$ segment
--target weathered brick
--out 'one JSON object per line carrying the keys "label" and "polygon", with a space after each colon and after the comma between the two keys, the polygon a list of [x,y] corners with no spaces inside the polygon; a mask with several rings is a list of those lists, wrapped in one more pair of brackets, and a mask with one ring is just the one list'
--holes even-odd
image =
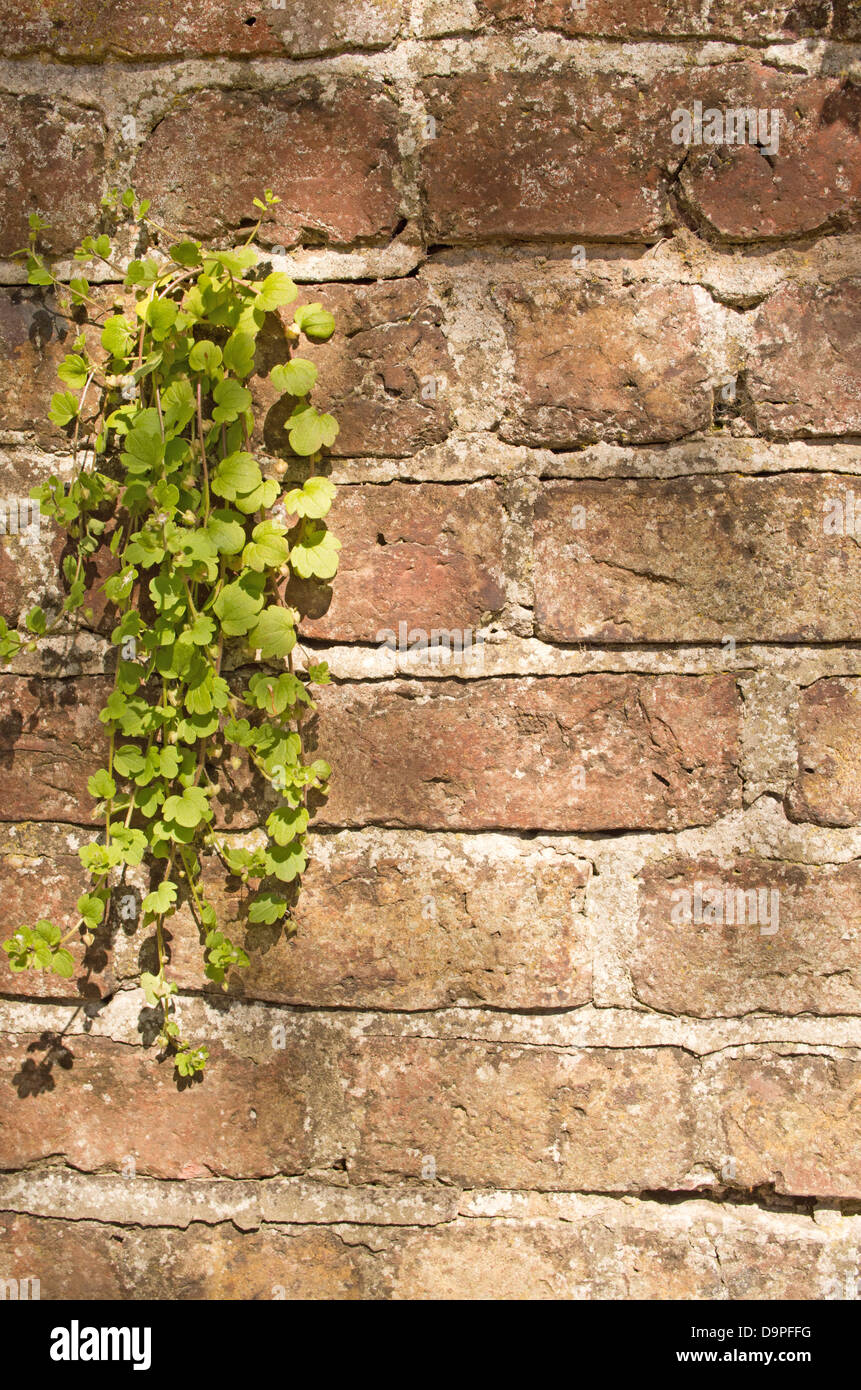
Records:
{"label": "weathered brick", "polygon": [[[5,837],[0,853],[0,873],[4,889],[0,897],[0,941],[5,940],[21,925],[32,925],[40,918],[46,918],[62,928],[64,934],[80,921],[75,904],[89,883],[76,852],[60,843],[40,846],[25,829],[13,837]],[[117,983],[109,930],[103,925],[88,948],[76,934],[64,943],[75,959],[75,975],[69,980],[45,971],[11,972],[6,951],[0,951],[0,993],[38,998],[80,998],[88,1001],[106,997],[115,991]]]}
{"label": "weathered brick", "polygon": [[0,148],[3,158],[5,194],[0,210],[0,256],[7,256],[27,244],[29,234],[28,215],[38,211],[51,226],[40,238],[45,248],[58,253],[70,250],[82,236],[97,226],[105,163],[105,133],[102,119],[96,112],[62,101],[55,103],[43,97],[0,95]]}
{"label": "weathered brick", "polygon": [[831,473],[763,478],[723,477],[546,484],[535,510],[535,607],[537,632],[550,640],[661,641],[719,640],[726,635],[753,641],[854,640],[861,597],[861,555],[854,534],[825,533],[826,516],[847,482]]}
{"label": "weathered brick", "polygon": [[[510,1197],[469,1194],[462,1216],[441,1225],[402,1227],[338,1225],[336,1229],[282,1226],[239,1231],[230,1223],[161,1229],[6,1213],[0,1217],[8,1277],[40,1279],[42,1299],[349,1299],[353,1298],[442,1299],[831,1299],[855,1296],[857,1221],[846,1217],[835,1234],[805,1216],[689,1201],[679,1206],[593,1197],[568,1199],[561,1213]],[[343,1199],[336,1188],[320,1191],[334,1218]]]}
{"label": "weathered brick", "polygon": [[107,4],[89,0],[6,0],[4,7],[4,50],[9,57],[39,52],[58,56],[99,60],[109,55],[120,57],[149,57],[223,53],[235,56],[281,52],[283,47],[272,26],[270,6],[252,7],[234,0],[137,0],[110,0]]}
{"label": "weathered brick", "polygon": [[850,1233],[837,1240],[807,1217],[765,1212],[754,1207],[734,1208],[692,1200],[673,1206],[635,1200],[575,1199],[560,1220],[494,1193],[485,1201],[476,1193],[465,1209],[469,1216],[427,1232],[408,1230],[388,1234],[384,1256],[396,1295],[400,1299],[679,1299],[809,1299],[854,1297],[857,1262]]}
{"label": "weathered brick", "polygon": [[575,235],[630,239],[654,236],[671,221],[667,168],[674,155],[670,121],[656,120],[652,104],[649,121],[641,121],[642,102],[635,79],[567,70],[552,75],[484,74],[429,79],[424,86],[426,109],[436,123],[434,138],[426,140],[422,154],[428,237],[432,242]]}
{"label": "weathered brick", "polygon": [[[636,945],[631,968],[634,992],[639,1001],[663,1012],[699,1016],[736,1016],[759,1010],[790,1015],[808,1013],[832,1015],[861,1012],[861,956],[855,930],[861,917],[861,862],[831,866],[808,866],[748,856],[723,862],[713,857],[673,857],[648,864],[640,877],[640,903]],[[695,914],[709,920],[678,920],[683,911],[694,917],[693,896],[698,883],[705,908]],[[768,896],[746,901],[741,913],[736,893],[747,889]],[[724,897],[719,909],[706,890],[720,890]],[[775,891],[778,911],[776,922],[773,913]],[[732,894],[727,912],[727,891]]]}
{"label": "weathered brick", "polygon": [[861,279],[846,279],[832,285],[804,285],[788,283],[765,301],[756,313],[747,377],[759,432],[775,437],[857,434],[861,426]]}
{"label": "weathered brick", "polygon": [[0,683],[0,817],[5,820],[54,820],[85,824],[92,818],[93,800],[87,790],[87,780],[104,761],[105,733],[97,717],[113,685],[105,678],[54,681],[38,678],[4,676]]}
{"label": "weathered brick", "polygon": [[[567,678],[448,681],[386,681],[322,688],[317,745],[337,770],[328,804],[317,816],[321,824],[352,826],[379,824],[452,829],[567,829],[672,828],[708,822],[739,803],[738,757],[739,694],[731,677],[644,677],[599,675]],[[0,750],[5,758],[0,818],[86,822],[92,804],[85,783],[103,759],[104,731],[97,718],[111,685],[97,677],[55,682],[38,678],[6,677],[0,683]],[[263,802],[239,774],[232,788],[226,782],[221,802],[221,821],[233,829],[257,823]]]}
{"label": "weathered brick", "polygon": [[537,284],[534,277],[527,283],[500,284],[495,295],[503,310],[508,343],[514,359],[512,392],[501,430],[502,438],[514,443],[564,448],[600,440],[636,443],[658,442],[679,438],[710,426],[713,394],[703,350],[704,329],[696,291],[689,286],[651,286],[616,289],[596,281],[556,277]]}
{"label": "weathered brick", "polygon": [[434,828],[592,830],[635,827],[670,828],[707,822],[738,803],[737,757],[739,696],[730,678],[594,676],[570,678],[473,680],[461,683],[390,681],[321,691],[320,741],[339,771],[321,821],[345,826],[376,823]]}
{"label": "weathered brick", "polygon": [[235,0],[110,0],[110,4],[80,3],[76,0],[8,0],[4,7],[4,50],[10,57],[43,51],[61,57],[100,59],[107,56],[156,58],[221,54],[234,57],[282,54],[302,56],[353,48],[378,47],[389,43],[398,33],[404,17],[405,0],[296,0],[252,6]]}
{"label": "weathered brick", "polygon": [[[477,1187],[490,1187],[632,1191],[659,1187],[684,1188],[693,1160],[692,1078],[695,1061],[679,1049],[597,1049],[586,1052],[421,1038],[369,1040],[342,1062],[351,1121],[358,1138],[349,1170],[354,1181],[381,1181],[421,1175],[423,1155],[435,1158],[437,1176],[448,1182]],[[660,1123],[643,1123],[656,1093],[662,1097]]]}
{"label": "weathered brick", "polygon": [[748,42],[813,35],[842,34],[836,11],[842,0],[834,6],[826,0],[758,0],[716,0],[715,4],[698,0],[678,0],[668,5],[665,0],[586,0],[573,6],[568,0],[479,0],[479,9],[500,24],[520,23],[569,35],[603,35],[630,38],[645,36],[703,37],[737,39],[743,37]]}
{"label": "weathered brick", "polygon": [[[324,345],[302,344],[301,355],[315,362],[321,374],[313,396],[315,403],[335,414],[341,428],[330,452],[337,457],[380,455],[390,457],[409,456],[424,447],[444,441],[451,427],[450,389],[457,376],[440,326],[441,310],[430,301],[426,287],[413,278],[367,286],[318,285],[302,293],[305,300],[319,299],[336,316],[336,334]],[[257,436],[275,454],[284,454],[286,418],[295,403],[290,397],[280,400],[265,375],[275,363],[287,357],[286,339],[271,332],[262,340],[257,359],[258,374],[250,382],[258,407],[266,413]],[[286,324],[292,323],[293,306],[281,311]]]}
{"label": "weathered brick", "polygon": [[410,632],[424,632],[426,641],[433,631],[470,631],[470,641],[484,620],[498,613],[505,603],[504,511],[497,484],[486,482],[454,489],[443,484],[399,484],[340,488],[328,522],[342,544],[338,576],[333,587],[292,579],[285,595],[305,616],[301,631],[311,637],[342,641],[386,642],[404,621]]}
{"label": "weathered brick", "polygon": [[[197,1221],[186,1229],[142,1229],[136,1226],[77,1220],[47,1220],[3,1213],[0,1224],[14,1277],[38,1277],[41,1299],[72,1300],[212,1299],[223,1300],[313,1299],[344,1300],[362,1297],[363,1279],[373,1260],[367,1247],[324,1228],[271,1228],[242,1234],[229,1222],[211,1226]],[[135,1184],[129,1183],[131,1199]],[[361,1227],[355,1234],[364,1239]]]}
{"label": "weathered brick", "polygon": [[[46,1034],[3,1039],[2,1047],[0,1168],[21,1168],[51,1155],[64,1154],[70,1166],[83,1170],[121,1171],[131,1156],[139,1173],[162,1177],[261,1176],[302,1171],[308,1165],[311,1138],[305,1125],[309,1092],[308,1057],[294,1039],[288,1049],[272,1049],[256,1060],[228,1052],[215,1043],[209,1042],[211,1074],[199,1083],[178,1087],[171,1064],[158,1065],[155,1052],[92,1036],[81,1038]],[[156,1010],[143,1010],[140,1028],[149,1042],[159,1032]],[[134,1096],[134,1114],[130,1112],[128,1098]]]}
{"label": "weathered brick", "polygon": [[694,98],[702,101],[703,110],[780,112],[778,148],[764,156],[755,143],[690,146],[680,177],[683,196],[695,215],[724,238],[739,242],[796,235],[830,226],[856,225],[861,201],[861,90],[839,79],[821,78],[802,80],[763,66],[740,64],[702,71],[674,82],[678,108],[691,109]]}
{"label": "weathered brick", "polygon": [[349,79],[329,84],[310,76],[291,83],[272,94],[204,91],[181,100],[153,131],[138,158],[134,173],[135,186],[153,199],[153,212],[175,229],[208,237],[238,226],[252,213],[252,200],[267,185],[282,199],[276,222],[266,224],[271,244],[293,245],[306,231],[335,244],[390,236],[398,222],[400,198],[393,178],[398,160],[396,107],[381,84],[366,79]]}
{"label": "weathered brick", "polygon": [[767,1054],[758,1052],[722,1057],[703,1076],[718,1114],[724,1171],[728,1160],[734,1161],[733,1183],[746,1189],[769,1185],[780,1193],[856,1199],[861,1193],[861,1063],[850,1050],[835,1057],[787,1050]]}
{"label": "weathered brick", "polygon": [[801,692],[797,721],[798,735],[798,776],[788,796],[788,812],[795,820],[807,820],[830,826],[851,826],[861,821],[861,680],[850,678],[827,678],[816,681]]}
{"label": "weathered brick", "polygon": [[[861,93],[840,78],[802,79],[756,63],[741,62],[665,73],[657,83],[623,75],[587,74],[570,68],[551,75],[501,74],[433,78],[425,84],[425,101],[437,127],[422,149],[429,238],[439,241],[572,236],[626,240],[651,239],[679,221],[674,180],[680,170],[680,196],[693,216],[721,237],[742,243],[857,222],[861,192]],[[755,140],[765,132],[746,130],[743,144],[722,134],[715,144],[675,142],[676,111],[693,109],[696,101],[705,112],[780,112],[778,147],[762,155]]]}
{"label": "weathered brick", "polygon": [[[316,837],[294,916],[299,933],[287,943],[274,928],[246,927],[239,893],[211,868],[204,881],[224,931],[247,944],[251,966],[231,974],[231,991],[246,997],[321,1007],[428,1009],[457,1004],[513,1008],[544,1008],[582,1005],[591,999],[591,954],[582,910],[587,873],[584,863],[528,854],[482,855],[465,846],[418,841],[352,849],[349,843]],[[171,975],[182,987],[204,987],[198,931],[185,908],[172,922]]]}

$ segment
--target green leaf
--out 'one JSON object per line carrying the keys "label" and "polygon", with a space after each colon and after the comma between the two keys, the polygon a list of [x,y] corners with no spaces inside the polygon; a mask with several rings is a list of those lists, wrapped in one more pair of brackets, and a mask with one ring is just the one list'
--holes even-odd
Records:
{"label": "green leaf", "polygon": [[283,498],[286,511],[302,517],[321,519],[329,512],[336,493],[335,485],[327,478],[318,476],[307,479],[302,488],[292,490]]}
{"label": "green leaf", "polygon": [[295,408],[288,419],[287,425],[290,445],[294,452],[301,456],[309,456],[317,452],[324,446],[330,446],[334,441],[339,431],[338,422],[329,414],[320,414],[309,403],[305,402]]}
{"label": "green leaf", "polygon": [[243,452],[237,452],[230,455],[220,462],[212,478],[211,488],[214,493],[229,500],[235,500],[238,495],[251,494],[262,483],[262,475],[258,464],[253,455]]}
{"label": "green leaf", "polygon": [[335,321],[333,315],[324,309],[321,303],[316,302],[300,307],[295,311],[294,320],[297,327],[311,339],[317,341],[324,341],[330,338],[335,328]]}
{"label": "green leaf", "polygon": [[99,800],[109,800],[115,796],[117,791],[116,784],[107,769],[101,768],[93,775],[89,777],[87,785],[90,795]]}
{"label": "green leaf", "polygon": [[270,605],[264,609],[258,621],[249,634],[248,645],[253,650],[260,650],[263,659],[286,656],[296,643],[296,634],[291,610],[275,605]]}
{"label": "green leaf", "polygon": [[70,978],[74,973],[75,968],[74,959],[69,951],[64,948],[60,948],[53,953],[51,962],[53,973],[65,978]]}
{"label": "green leaf", "polygon": [[313,387],[317,378],[318,370],[314,363],[302,358],[294,358],[286,363],[277,365],[270,371],[270,379],[277,390],[298,397],[305,396]]}
{"label": "green leaf", "polygon": [[195,372],[204,372],[211,377],[222,363],[222,351],[219,346],[210,340],[204,339],[195,343],[189,355],[189,365]]}
{"label": "green leaf", "polygon": [[259,308],[267,312],[292,302],[296,298],[298,291],[296,286],[290,277],[284,272],[273,272],[262,281],[257,296],[257,304]]}
{"label": "green leaf", "polygon": [[133,340],[132,328],[123,315],[115,315],[108,318],[105,323],[101,335],[101,346],[115,358],[124,358],[129,354]]}
{"label": "green leaf", "polygon": [[272,839],[280,846],[285,846],[304,833],[309,821],[309,815],[305,807],[295,807],[283,806],[271,813],[266,822],[267,828]]}
{"label": "green leaf", "polygon": [[292,566],[300,577],[308,579],[316,577],[322,580],[329,580],[337,573],[340,542],[324,528],[315,528],[304,522],[301,540],[292,548],[290,557]]}
{"label": "green leaf", "polygon": [[177,264],[187,268],[195,267],[202,264],[202,258],[200,244],[192,240],[185,240],[175,244],[169,248],[170,258]]}
{"label": "green leaf", "polygon": [[307,860],[299,842],[295,841],[285,846],[277,845],[266,852],[268,870],[280,881],[285,882],[291,882],[305,871]]}
{"label": "green leaf", "polygon": [[286,529],[281,523],[271,520],[266,520],[254,527],[251,541],[245,546],[242,557],[243,565],[253,570],[280,569],[288,559],[290,548],[289,544],[284,538]]}
{"label": "green leaf", "polygon": [[82,390],[86,384],[89,371],[88,364],[85,358],[78,354],[69,354],[64,358],[57,371],[58,378],[76,390]]}
{"label": "green leaf", "polygon": [[255,347],[255,341],[253,335],[243,332],[234,332],[227,340],[224,350],[224,364],[227,369],[242,378],[249,375],[254,365]]}
{"label": "green leaf", "polygon": [[227,509],[218,509],[211,514],[206,529],[219,553],[231,555],[239,553],[245,543],[245,530],[237,513]]}
{"label": "green leaf", "polygon": [[255,898],[251,900],[248,917],[251,923],[263,923],[272,924],[287,914],[288,907],[287,902],[282,898],[270,892],[258,894]]}
{"label": "green leaf", "polygon": [[238,418],[241,413],[248,409],[252,400],[251,393],[232,378],[227,378],[218,383],[214,390],[213,395],[217,404],[213,412],[213,420],[218,424],[230,422]]}
{"label": "green leaf", "polygon": [[46,616],[40,606],[36,606],[27,613],[25,621],[26,626],[29,631],[37,635],[41,635],[45,633],[47,626]]}
{"label": "green leaf", "polygon": [[260,583],[254,582],[263,577],[249,574],[239,580],[224,587],[213,605],[213,611],[216,615],[226,636],[237,636],[247,634],[255,623],[263,603]]}
{"label": "green leaf", "polygon": [[145,321],[150,327],[155,341],[162,341],[167,337],[176,320],[178,308],[175,302],[169,299],[152,298],[147,305],[145,313]]}
{"label": "green leaf", "polygon": [[151,892],[144,897],[142,906],[144,912],[156,916],[161,916],[168,912],[177,899],[177,886],[169,880],[164,880],[155,891]]}
{"label": "green leaf", "polygon": [[94,932],[103,919],[105,911],[105,902],[101,897],[86,893],[77,900],[77,910],[89,929]]}
{"label": "green leaf", "polygon": [[69,392],[54,393],[51,399],[50,408],[48,412],[49,418],[57,427],[64,427],[77,416],[79,407],[77,398]]}

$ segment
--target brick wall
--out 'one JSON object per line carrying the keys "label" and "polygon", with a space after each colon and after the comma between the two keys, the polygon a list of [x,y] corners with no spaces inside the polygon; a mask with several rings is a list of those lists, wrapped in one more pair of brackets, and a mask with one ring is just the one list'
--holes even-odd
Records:
{"label": "brick wall", "polygon": [[[102,191],[130,179],[172,226],[230,241],[264,183],[283,198],[267,237],[282,265],[338,314],[339,336],[313,351],[342,429],[333,461],[343,562],[331,601],[310,613],[305,635],[336,675],[321,704],[317,741],[336,768],[291,942],[256,935],[252,965],[224,999],[203,980],[192,919],[173,922],[171,951],[187,1032],[212,1040],[207,1080],[182,1091],[145,1045],[152,1030],[133,979],[148,946],[133,927],[91,949],[75,982],[0,973],[0,1220],[5,1277],[40,1277],[44,1298],[356,1297],[847,1298],[861,1287],[861,228],[861,19],[855,0],[285,0],[285,4],[202,0],[3,0],[1,257],[22,243],[29,210],[50,216],[57,263],[93,224]],[[99,623],[0,675],[0,925],[71,913],[82,884],[76,852],[90,815],[85,780],[97,763],[107,641]],[[0,262],[0,493],[14,498],[69,460],[46,411],[63,345],[51,302],[6,258]],[[57,601],[61,539],[44,530],[40,546],[0,541],[0,612]],[[704,109],[778,112],[779,148],[674,143],[674,111]],[[468,634],[466,653],[417,655],[380,647],[400,626]],[[221,810],[230,832],[254,827],[260,810],[241,792]],[[209,888],[229,921],[237,901],[214,873]],[[259,447],[276,446],[277,411],[266,416]]]}

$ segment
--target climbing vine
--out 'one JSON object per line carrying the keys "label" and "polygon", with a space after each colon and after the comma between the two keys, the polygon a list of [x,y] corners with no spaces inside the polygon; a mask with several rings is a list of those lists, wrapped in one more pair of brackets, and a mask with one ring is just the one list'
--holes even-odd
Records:
{"label": "climbing vine", "polygon": [[[39,606],[28,613],[21,632],[0,618],[0,663],[64,627],[78,610],[91,622],[87,578],[97,551],[109,551],[112,573],[98,585],[114,616],[115,683],[100,716],[106,735],[106,762],[88,781],[101,831],[78,851],[91,882],[76,904],[79,918],[67,932],[45,918],[20,928],[3,944],[13,971],[44,969],[69,978],[76,968],[66,943],[76,935],[89,945],[126,887],[127,871],[142,865],[150,871],[150,890],[142,899],[143,926],[155,930],[154,968],[139,976],[147,1003],[158,1012],[159,1045],[184,1078],[204,1069],[208,1049],[185,1038],[177,1018],[164,927],[185,897],[200,930],[207,977],[223,987],[228,969],[248,965],[248,954],[223,931],[203,888],[202,865],[212,855],[245,886],[248,922],[290,926],[290,906],[305,866],[309,792],[326,793],[331,768],[322,760],[307,761],[305,732],[314,686],[328,683],[327,664],[295,663],[298,614],[282,597],[287,578],[331,582],[338,567],[339,543],[324,524],[336,489],[319,470],[322,451],[333,443],[339,425],[309,402],[318,368],[292,351],[302,338],[323,342],[334,332],[334,317],[317,302],[295,308],[283,360],[267,374],[277,392],[293,400],[285,428],[294,486],[267,475],[252,447],[255,418],[248,383],[266,318],[298,298],[293,280],[262,262],[253,242],[264,218],[279,200],[268,190],[254,204],[260,217],[244,245],[228,250],[207,249],[197,240],[175,238],[149,216],[149,203],[130,190],[103,199],[106,232],[84,238],[75,260],[107,267],[106,276],[123,278],[124,297],[117,301],[82,274],[61,285],[38,247],[45,224],[34,214],[25,255],[29,284],[53,289],[77,333],[58,371],[62,388],[51,399],[50,419],[70,436],[74,478],[69,485],[54,474],[32,493],[42,512],[66,531],[71,545],[63,561],[67,597],[51,622]],[[215,807],[228,770],[237,771],[243,756],[279,797],[256,848],[239,847],[218,832]],[[252,657],[257,669],[250,679],[228,679],[225,655],[233,649],[233,670]],[[136,255],[124,270],[113,247],[121,231]]]}

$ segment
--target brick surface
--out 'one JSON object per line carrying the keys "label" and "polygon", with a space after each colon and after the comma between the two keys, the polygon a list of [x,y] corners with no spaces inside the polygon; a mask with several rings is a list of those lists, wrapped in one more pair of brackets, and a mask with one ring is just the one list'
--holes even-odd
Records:
{"label": "brick surface", "polygon": [[861,822],[861,680],[848,678],[818,680],[802,691],[797,720],[798,742],[798,775],[788,797],[789,813],[797,820],[808,820],[827,825],[848,826]]}
{"label": "brick surface", "polygon": [[[679,1049],[597,1050],[582,1053],[504,1045],[422,1039],[393,1042],[376,1038],[344,1062],[348,1102],[357,1139],[350,1170],[355,1180],[379,1182],[420,1175],[423,1155],[434,1157],[438,1177],[457,1184],[488,1187],[633,1191],[660,1186],[683,1187],[693,1159],[692,1059]],[[657,1093],[662,1097],[661,1118],[653,1125],[643,1121],[644,1110]]]}
{"label": "brick surface", "polygon": [[[786,1014],[815,1013],[828,1015],[861,1012],[861,944],[856,927],[861,918],[861,865],[858,861],[838,866],[810,866],[744,856],[724,862],[708,856],[694,859],[677,857],[652,863],[641,874],[637,939],[632,965],[633,992],[641,1002],[664,1012],[701,1016],[738,1016],[757,1010]],[[693,919],[693,895],[699,882],[704,906],[700,920],[677,921],[681,911],[690,906]],[[766,899],[746,900],[743,913],[738,911],[737,891],[765,892]],[[722,893],[722,902],[707,894],[708,889]],[[775,923],[773,910],[776,891],[778,915]],[[728,912],[726,892],[732,893]]]}
{"label": "brick surface", "polygon": [[197,1221],[186,1230],[148,1229],[86,1221],[48,1221],[3,1213],[0,1222],[19,1278],[35,1270],[42,1300],[110,1300],[175,1299],[186,1300],[351,1299],[361,1296],[362,1276],[372,1263],[368,1249],[324,1228],[274,1228],[242,1234],[229,1222],[212,1227]]}
{"label": "brick surface", "polygon": [[800,1053],[782,1055],[757,1054],[727,1057],[715,1063],[708,1078],[708,1089],[719,1108],[721,1137],[725,1159],[735,1160],[734,1183],[749,1189],[767,1185],[782,1193],[856,1199],[861,1191],[861,1065],[853,1050],[837,1057]]}
{"label": "brick surface", "polygon": [[[240,1232],[229,1222],[211,1226],[196,1221],[185,1229],[144,1229],[103,1222],[38,1218],[8,1212],[0,1218],[7,1249],[12,1252],[11,1278],[40,1277],[42,1299],[352,1299],[633,1299],[796,1299],[843,1298],[856,1279],[857,1226],[847,1219],[845,1235],[833,1235],[807,1217],[689,1203],[690,1213],[647,1202],[602,1201],[592,1197],[557,1219],[553,1213],[520,1216],[507,1213],[493,1218],[483,1215],[480,1200],[468,1203],[469,1215],[435,1227],[272,1227]],[[325,1194],[333,1214],[337,1214],[339,1193],[331,1189]],[[81,1266],[88,1274],[82,1290]]]}
{"label": "brick surface", "polygon": [[[713,233],[733,241],[753,241],[857,221],[861,188],[861,153],[859,89],[838,79],[801,79],[758,64],[745,62],[664,74],[654,83],[618,74],[585,74],[573,68],[549,75],[501,74],[433,78],[425,84],[426,107],[436,124],[422,149],[429,238],[436,241],[573,236],[626,240],[651,239],[679,221],[683,207]],[[676,111],[694,111],[694,101],[705,111],[778,111],[780,131],[777,147],[762,155],[750,130],[741,144],[722,131],[710,145],[694,134],[690,147],[673,140]]]}
{"label": "brick surface", "polygon": [[384,682],[323,691],[319,737],[340,770],[321,818],[331,824],[358,825],[367,823],[460,829],[574,829],[665,828],[708,822],[738,803],[737,747],[739,702],[735,684],[730,678],[636,677],[607,675],[573,678],[477,680],[460,683]]}
{"label": "brick surface", "polygon": [[[321,689],[317,746],[338,770],[327,806],[317,816],[321,824],[359,826],[369,824],[459,829],[567,829],[670,828],[706,823],[738,804],[738,692],[731,677],[635,677],[610,675],[567,678],[451,681],[387,681]],[[91,808],[85,782],[103,758],[103,728],[97,716],[110,687],[106,681],[87,678],[57,684],[37,678],[5,677],[0,685],[0,749],[4,756],[0,818],[86,822]],[[221,818],[234,829],[256,823],[263,805],[239,775],[232,791],[226,783]]]}
{"label": "brick surface", "polygon": [[831,474],[766,478],[697,478],[548,484],[542,489],[535,510],[535,595],[537,632],[551,640],[661,641],[718,640],[729,634],[740,640],[853,640],[861,595],[861,555],[854,534],[825,533],[828,509],[845,495],[846,480]]}
{"label": "brick surface", "polygon": [[[91,1036],[74,1038],[45,1034],[2,1039],[0,1167],[16,1169],[52,1155],[63,1154],[70,1166],[83,1170],[121,1172],[131,1157],[139,1173],[160,1177],[259,1176],[302,1171],[308,1164],[311,1139],[305,1124],[310,1076],[302,1076],[309,1060],[294,1040],[289,1049],[270,1049],[257,1061],[225,1051],[210,1043],[210,1065],[219,1078],[177,1087],[172,1065],[157,1065],[154,1052]],[[143,1009],[140,1027],[149,1041],[159,1032],[155,1010]]]}
{"label": "brick surface", "polygon": [[306,616],[301,629],[308,636],[330,640],[393,641],[403,621],[420,642],[436,631],[470,632],[470,641],[485,618],[498,613],[505,603],[506,566],[503,551],[505,515],[497,484],[486,482],[460,488],[429,484],[394,484],[340,489],[328,522],[342,544],[338,577],[331,587],[292,579],[285,595]]}
{"label": "brick surface", "polygon": [[181,101],[155,128],[138,158],[134,172],[134,185],[153,200],[153,216],[165,218],[172,229],[208,236],[239,225],[252,214],[252,200],[267,185],[282,199],[276,222],[266,223],[272,244],[293,245],[306,230],[334,244],[390,236],[399,218],[399,197],[393,177],[397,163],[397,119],[394,104],[381,85],[366,79],[346,79],[331,85],[310,77],[286,85],[275,94],[201,92]]}
{"label": "brick surface", "polygon": [[[6,839],[0,851],[0,873],[4,889],[0,897],[0,941],[5,940],[22,925],[33,925],[41,916],[48,919],[67,932],[79,921],[75,903],[89,884],[75,850],[58,842],[43,844],[26,832]],[[7,953],[0,950],[0,993],[35,998],[69,998],[93,1001],[111,995],[117,987],[116,960],[112,949],[111,932],[104,923],[89,948],[75,935],[64,944],[75,958],[75,975],[69,980],[51,973],[42,971],[11,972]]]}
{"label": "brick surface", "polygon": [[795,0],[716,0],[716,4],[695,0],[678,0],[670,6],[663,0],[589,0],[574,6],[567,0],[479,0],[480,10],[501,25],[526,24],[541,29],[557,30],[565,35],[604,35],[634,39],[643,36],[697,36],[735,40],[743,36],[749,44],[772,38],[841,35],[845,32],[836,6],[812,0],[800,4]]}
{"label": "brick surface", "polygon": [[28,214],[38,212],[51,226],[41,237],[45,248],[57,253],[67,251],[98,224],[105,163],[105,130],[97,112],[66,102],[55,103],[43,97],[1,95],[0,100],[0,146],[3,156],[5,194],[0,211],[0,256],[7,256],[26,244],[29,235]]}
{"label": "brick surface", "polygon": [[749,388],[754,402],[756,423],[761,432],[772,437],[836,435],[858,433],[861,423],[861,280],[845,279],[832,286],[807,286],[788,284],[765,301],[757,312],[748,371]]}
{"label": "brick surface", "polygon": [[504,313],[507,341],[514,359],[512,395],[501,429],[502,437],[514,443],[562,449],[599,440],[640,443],[674,440],[706,427],[711,423],[712,389],[703,352],[703,327],[696,292],[689,286],[641,286],[619,290],[597,281],[556,278],[498,285],[495,296]]}
{"label": "brick surface", "polygon": [[[299,354],[315,362],[320,374],[313,401],[336,415],[340,429],[330,453],[336,457],[380,455],[388,457],[409,456],[446,438],[451,426],[450,390],[458,377],[440,327],[441,313],[422,283],[413,278],[356,287],[325,283],[303,291],[304,300],[319,299],[336,316],[336,333],[327,344],[302,343]],[[265,376],[273,364],[286,359],[286,340],[272,332],[261,342],[252,387],[258,406],[266,412],[258,436],[275,455],[285,452],[284,424],[294,403],[291,397],[279,399]],[[293,306],[281,311],[285,324],[292,324]]]}
{"label": "brick surface", "polygon": [[282,54],[306,56],[353,48],[380,47],[390,42],[398,33],[404,17],[405,0],[290,0],[282,6],[242,4],[239,0],[115,0],[100,4],[81,4],[71,0],[8,0],[4,7],[4,49],[10,57],[45,51],[55,56],[95,60],[110,56],[137,58],[175,57],[220,54],[234,57]]}
{"label": "brick surface", "polygon": [[[245,941],[251,955],[250,968],[232,972],[230,991],[244,997],[323,1007],[426,1009],[456,1005],[525,1008],[571,1007],[588,1003],[591,996],[591,954],[583,908],[588,873],[584,863],[524,855],[483,857],[436,842],[419,855],[417,846],[381,844],[351,851],[348,844],[326,845],[317,839],[294,916],[299,934],[286,942],[274,928],[246,928],[238,895],[213,871],[207,879],[207,892],[228,935]],[[199,936],[186,909],[170,924],[173,938],[171,974],[181,986],[204,987]]]}

